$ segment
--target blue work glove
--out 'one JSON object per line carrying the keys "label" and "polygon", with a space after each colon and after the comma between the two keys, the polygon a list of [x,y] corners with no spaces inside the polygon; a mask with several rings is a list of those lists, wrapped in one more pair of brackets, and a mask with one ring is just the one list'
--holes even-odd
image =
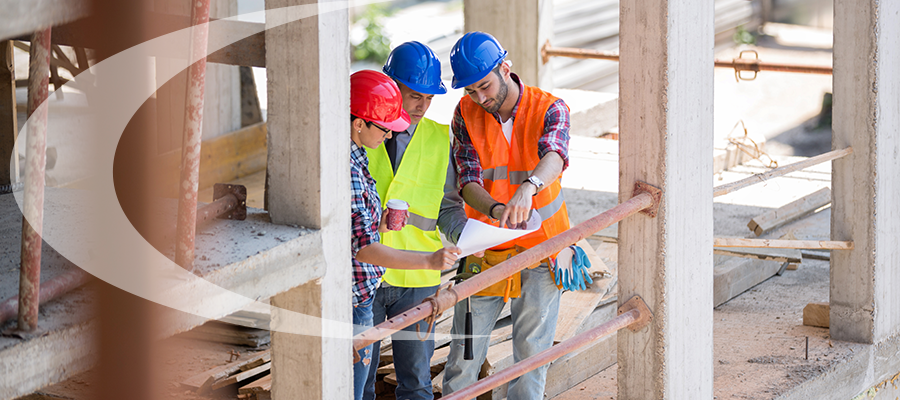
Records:
{"label": "blue work glove", "polygon": [[569,246],[575,252],[571,262],[571,269],[573,276],[573,289],[569,290],[584,290],[587,288],[586,284],[592,284],[593,282],[589,270],[591,267],[590,261],[586,253],[578,246]]}
{"label": "blue work glove", "polygon": [[572,263],[574,256],[574,250],[568,247],[561,250],[554,261],[554,273],[556,285],[561,286],[566,290],[570,290],[571,280],[573,276]]}

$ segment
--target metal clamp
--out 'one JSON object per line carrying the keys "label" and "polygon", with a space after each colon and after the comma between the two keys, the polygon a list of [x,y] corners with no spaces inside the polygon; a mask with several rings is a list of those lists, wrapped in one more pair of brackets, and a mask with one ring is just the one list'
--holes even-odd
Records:
{"label": "metal clamp", "polygon": [[655,219],[661,202],[662,193],[661,189],[642,181],[636,181],[633,191],[632,197],[636,196],[642,193],[648,193],[653,199],[653,205],[641,211],[639,211]]}
{"label": "metal clamp", "polygon": [[[739,57],[733,60],[736,81],[740,82],[742,80],[755,80],[760,70],[760,62],[758,52],[755,50],[744,50],[739,53]],[[741,75],[741,71],[750,71],[755,72],[751,78],[747,78]],[[754,53],[755,59],[743,58],[743,53]]]}

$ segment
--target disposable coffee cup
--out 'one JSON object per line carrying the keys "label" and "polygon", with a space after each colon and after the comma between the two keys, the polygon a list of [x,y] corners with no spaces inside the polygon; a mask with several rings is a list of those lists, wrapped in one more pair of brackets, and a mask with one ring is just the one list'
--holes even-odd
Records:
{"label": "disposable coffee cup", "polygon": [[392,199],[387,202],[388,213],[387,216],[387,229],[394,231],[400,231],[405,224],[407,217],[407,211],[409,207],[408,203],[402,200],[396,199]]}

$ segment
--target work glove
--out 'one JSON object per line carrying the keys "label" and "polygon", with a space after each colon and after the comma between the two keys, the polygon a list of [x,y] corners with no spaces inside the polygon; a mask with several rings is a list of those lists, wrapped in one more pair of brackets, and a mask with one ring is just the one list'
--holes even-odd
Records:
{"label": "work glove", "polygon": [[579,247],[574,245],[561,250],[557,257],[554,272],[556,284],[561,286],[566,290],[572,291],[577,290],[585,290],[588,284],[593,282],[589,272],[591,265],[586,253]]}

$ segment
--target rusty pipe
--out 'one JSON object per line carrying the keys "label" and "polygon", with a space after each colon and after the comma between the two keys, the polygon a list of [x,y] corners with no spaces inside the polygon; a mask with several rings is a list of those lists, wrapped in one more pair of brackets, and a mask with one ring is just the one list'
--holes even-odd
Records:
{"label": "rusty pipe", "polygon": [[614,333],[626,327],[634,331],[639,330],[648,324],[652,316],[646,305],[639,297],[635,296],[619,309],[619,315],[604,323],[583,333],[577,335],[523,360],[497,373],[480,380],[475,383],[460,390],[447,395],[441,398],[447,400],[457,400],[473,398],[487,392],[531,371]]}
{"label": "rusty pipe", "polygon": [[[91,279],[91,275],[80,269],[76,268],[42,283],[39,290],[40,304],[45,304],[85,284]],[[14,296],[0,303],[0,325],[16,315],[16,312],[19,306],[19,296]]]}
{"label": "rusty pipe", "polygon": [[400,330],[432,315],[438,315],[462,300],[511,275],[539,262],[554,253],[633,214],[652,207],[659,202],[651,193],[643,192],[622,203],[523,252],[446,290],[442,290],[435,296],[427,298],[425,302],[401,314],[367,330],[355,336],[353,349],[357,351]]}
{"label": "rusty pipe", "polygon": [[25,186],[23,198],[23,208],[20,276],[19,287],[18,318],[18,330],[25,332],[34,332],[38,327],[38,310],[40,299],[40,271],[45,174],[47,122],[47,107],[45,103],[49,90],[51,30],[49,28],[34,33],[30,50],[28,100],[28,114],[26,144]]}
{"label": "rusty pipe", "polygon": [[[714,67],[725,68],[733,68],[736,73],[747,71],[752,72],[769,71],[820,74],[832,74],[834,68],[829,66],[763,62],[756,58],[739,58],[731,60],[714,60]],[[543,64],[549,62],[550,57],[563,57],[583,59],[596,59],[620,62],[620,55],[616,52],[576,48],[555,47],[549,44],[549,40],[541,47],[541,53]]]}
{"label": "rusty pipe", "polygon": [[190,60],[196,60],[188,69],[188,85],[185,103],[185,119],[183,137],[178,209],[177,216],[175,262],[187,270],[193,270],[194,251],[196,228],[200,160],[206,62],[210,0],[199,0],[191,3],[191,33]]}

